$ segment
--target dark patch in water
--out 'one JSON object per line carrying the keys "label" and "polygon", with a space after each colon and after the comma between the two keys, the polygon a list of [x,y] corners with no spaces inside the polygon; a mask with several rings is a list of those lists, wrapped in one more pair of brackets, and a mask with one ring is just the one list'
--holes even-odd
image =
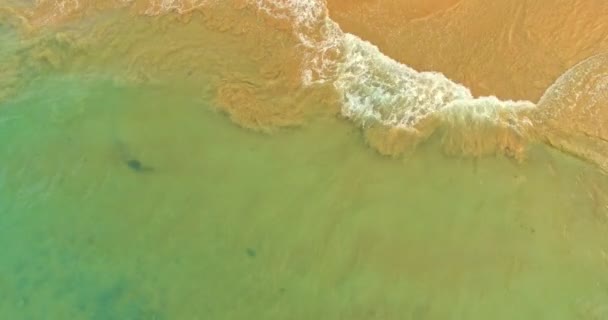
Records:
{"label": "dark patch in water", "polygon": [[153,171],[153,168],[151,167],[144,166],[141,161],[140,161],[136,159],[130,159],[126,161],[127,166],[132,170],[136,172],[148,172]]}
{"label": "dark patch in water", "polygon": [[127,165],[130,166],[128,167],[136,171],[141,171],[143,167],[140,161],[138,160],[132,159],[127,161]]}
{"label": "dark patch in water", "polygon": [[120,140],[116,139],[114,142],[119,155],[121,159],[132,171],[140,173],[144,173],[154,171],[154,168],[146,165],[141,161],[134,156],[127,144]]}

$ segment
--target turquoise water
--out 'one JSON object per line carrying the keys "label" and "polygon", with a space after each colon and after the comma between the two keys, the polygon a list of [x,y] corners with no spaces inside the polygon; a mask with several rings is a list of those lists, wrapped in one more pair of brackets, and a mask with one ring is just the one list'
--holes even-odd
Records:
{"label": "turquoise water", "polygon": [[603,319],[608,317],[608,241],[605,192],[608,180],[591,165],[540,146],[533,147],[528,161],[521,165],[500,157],[473,159],[444,157],[432,140],[407,159],[391,159],[379,156],[365,145],[359,131],[340,119],[320,118],[300,128],[264,135],[240,129],[214,110],[211,97],[191,96],[172,87],[121,86],[101,75],[55,74],[40,77],[0,106],[0,247],[0,319],[449,319]]}

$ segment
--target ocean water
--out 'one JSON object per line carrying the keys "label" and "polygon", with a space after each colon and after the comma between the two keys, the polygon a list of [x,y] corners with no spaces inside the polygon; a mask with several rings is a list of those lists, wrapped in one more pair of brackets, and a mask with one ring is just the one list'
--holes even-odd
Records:
{"label": "ocean water", "polygon": [[[14,27],[1,29],[0,69],[10,91],[0,101],[0,319],[572,319],[608,319],[608,177],[601,170],[603,144],[590,146],[600,154],[599,158],[575,157],[537,139],[528,140],[524,158],[495,153],[471,156],[467,151],[503,150],[485,147],[513,136],[479,121],[468,113],[444,113],[462,119],[471,129],[461,141],[455,132],[467,126],[434,126],[413,151],[399,147],[403,132],[353,121],[343,112],[354,101],[325,94],[324,72],[312,73],[309,79],[285,67],[294,40],[284,34],[256,38],[219,30],[214,16],[195,17],[188,23],[149,17],[130,17],[128,24],[122,11],[43,29],[39,36],[21,35]],[[350,91],[385,97],[389,104],[364,100],[382,118],[401,101],[416,101],[395,93],[386,79],[402,79],[407,84],[431,81],[404,66],[405,76],[386,73],[387,59],[378,66],[352,66],[381,88]],[[532,114],[489,113],[506,124],[529,119],[536,128],[544,124]],[[277,68],[266,58],[250,58],[260,46],[283,59]],[[486,98],[476,110],[502,110],[502,101]],[[583,129],[573,125],[551,141],[558,146],[570,132]],[[315,81],[311,88],[289,82],[294,79]],[[445,152],[448,139],[464,152]],[[442,86],[461,88],[438,74]],[[475,137],[482,133],[495,134],[498,138]],[[207,30],[194,23],[204,19]],[[362,43],[367,55],[375,50]],[[462,87],[466,99],[475,99]],[[340,85],[349,77],[337,77]]]}

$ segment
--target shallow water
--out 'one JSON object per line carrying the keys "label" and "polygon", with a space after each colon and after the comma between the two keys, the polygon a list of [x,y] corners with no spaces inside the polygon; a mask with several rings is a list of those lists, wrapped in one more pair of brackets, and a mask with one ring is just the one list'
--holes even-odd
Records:
{"label": "shallow water", "polygon": [[[605,192],[608,180],[588,164],[540,146],[534,148],[528,161],[521,166],[505,158],[459,159],[444,157],[433,141],[405,160],[386,159],[368,150],[358,132],[339,119],[317,120],[304,128],[267,136],[240,129],[209,108],[210,101],[192,100],[173,89],[124,87],[107,80],[72,76],[54,76],[38,80],[1,109],[2,177],[0,242],[4,249],[0,266],[2,293],[0,312],[10,319],[271,319],[350,318],[373,319],[402,318],[505,319],[572,318],[597,319],[608,316],[607,198]],[[153,169],[143,173],[127,166],[132,158]]]}
{"label": "shallow water", "polygon": [[[59,36],[39,47],[52,49],[50,68],[31,63],[19,70],[19,84],[8,98],[0,101],[0,294],[0,319],[559,319],[608,319],[608,178],[594,165],[534,142],[522,164],[500,155],[477,158],[445,156],[439,131],[408,156],[392,158],[379,155],[367,145],[364,134],[347,120],[322,112],[294,127],[260,133],[238,127],[238,103],[234,114],[218,106],[217,83],[228,64],[241,73],[235,78],[271,97],[259,104],[290,93],[263,92],[249,61],[232,50],[240,38],[216,33],[198,35],[223,50],[207,52],[189,36],[199,29],[191,23],[172,33],[163,21],[132,23],[139,28],[99,50],[100,57],[69,53]],[[141,81],[123,81],[115,65],[150,73]],[[110,52],[124,47],[139,60],[123,65],[114,63]],[[173,81],[160,81],[163,68],[179,73],[190,66],[195,70],[191,80],[164,74]],[[179,53],[142,38],[156,31],[159,40],[184,46]],[[298,104],[315,104],[309,109],[332,110],[331,101],[302,99]],[[14,53],[0,49],[0,60],[10,66]],[[109,39],[129,25],[117,26],[100,39]],[[19,46],[13,33],[0,40]],[[31,57],[26,49],[18,57]],[[254,116],[252,124],[265,120]]]}

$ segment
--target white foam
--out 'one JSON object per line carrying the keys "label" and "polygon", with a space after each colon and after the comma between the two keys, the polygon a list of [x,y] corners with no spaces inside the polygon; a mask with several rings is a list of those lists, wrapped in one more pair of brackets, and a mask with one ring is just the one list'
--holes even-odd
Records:
{"label": "white foam", "polygon": [[329,18],[325,0],[248,0],[264,14],[276,19],[290,21],[294,34],[300,41],[300,51],[303,56],[301,75],[303,84],[308,86],[327,82],[334,77],[336,64],[335,58],[339,53],[344,32],[342,32],[337,24]]}
{"label": "white foam", "polygon": [[525,134],[526,128],[532,126],[532,122],[526,117],[521,117],[520,112],[529,111],[537,106],[531,102],[523,101],[501,100],[495,97],[482,97],[473,99],[458,99],[451,102],[442,109],[439,116],[443,122],[458,126],[476,127],[488,125],[497,126],[504,128],[512,129],[514,133]]}
{"label": "white foam", "polygon": [[[508,126],[518,130],[530,123],[519,124],[516,115],[519,111],[534,108],[534,103],[527,101],[502,101],[494,97],[475,98],[467,88],[450,80],[439,72],[419,72],[386,56],[375,46],[354,35],[342,32],[337,24],[329,18],[325,0],[251,0],[265,13],[279,19],[288,19],[292,21],[295,33],[299,38],[303,47],[307,48],[304,54],[307,61],[303,64],[303,81],[305,85],[332,82],[342,97],[342,115],[365,126],[369,123],[380,123],[387,126],[413,130],[419,122],[428,117],[434,116],[446,122],[474,121],[475,123],[486,122]],[[334,56],[329,53],[340,53]]]}
{"label": "white foam", "polygon": [[451,81],[441,74],[434,72],[419,72],[382,54],[377,47],[351,34],[345,34],[343,44],[344,54],[343,61],[339,64],[338,73],[335,83],[336,88],[343,93],[343,103],[342,112],[346,117],[366,123],[370,121],[375,121],[388,126],[403,128],[413,128],[418,122],[431,114],[435,113],[452,101],[458,99],[473,99],[470,91],[465,87]]}

